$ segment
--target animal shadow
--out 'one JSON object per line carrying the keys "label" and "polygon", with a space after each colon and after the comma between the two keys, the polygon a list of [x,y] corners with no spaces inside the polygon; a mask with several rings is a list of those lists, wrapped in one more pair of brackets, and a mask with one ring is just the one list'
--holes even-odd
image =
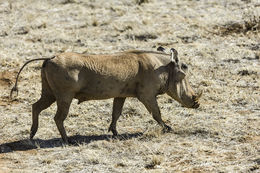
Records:
{"label": "animal shadow", "polygon": [[[12,142],[0,144],[0,154],[3,153],[7,153],[15,151],[26,151],[34,149],[43,148],[52,148],[65,146],[66,145],[62,142],[61,138],[55,138],[46,140],[38,139],[32,140],[28,139],[20,140]],[[96,141],[107,140],[107,141],[115,139],[122,141],[134,138],[136,138],[143,135],[143,133],[134,133],[130,134],[127,133],[116,136],[110,135],[92,135],[88,136],[76,135],[69,137],[70,144],[68,145],[77,146],[91,143],[92,141]]]}

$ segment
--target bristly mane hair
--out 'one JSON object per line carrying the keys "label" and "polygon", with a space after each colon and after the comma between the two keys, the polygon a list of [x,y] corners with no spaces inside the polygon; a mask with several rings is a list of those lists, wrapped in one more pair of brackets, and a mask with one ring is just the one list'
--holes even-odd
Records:
{"label": "bristly mane hair", "polygon": [[167,55],[171,55],[163,52],[153,51],[137,50],[130,50],[126,52],[138,54],[149,53],[158,54]]}

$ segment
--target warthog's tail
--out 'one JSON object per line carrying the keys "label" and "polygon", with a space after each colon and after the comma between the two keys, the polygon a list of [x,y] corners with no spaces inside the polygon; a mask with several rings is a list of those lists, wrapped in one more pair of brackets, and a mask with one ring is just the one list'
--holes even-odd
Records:
{"label": "warthog's tail", "polygon": [[25,63],[21,68],[18,73],[16,77],[15,85],[14,86],[11,90],[10,95],[10,99],[12,99],[12,95],[15,90],[17,93],[18,96],[18,86],[17,88],[18,80],[19,76],[21,72],[26,65],[31,62],[36,61],[44,60],[44,61],[53,59],[54,58],[56,57],[54,56],[50,58],[41,58],[33,59],[29,60],[26,62]]}

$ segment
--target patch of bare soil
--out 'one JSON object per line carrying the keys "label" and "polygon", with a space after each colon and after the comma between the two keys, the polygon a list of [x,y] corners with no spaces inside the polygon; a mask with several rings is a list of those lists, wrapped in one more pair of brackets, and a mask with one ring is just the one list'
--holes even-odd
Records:
{"label": "patch of bare soil", "polygon": [[7,88],[11,86],[12,82],[15,77],[15,72],[5,71],[0,71],[0,87],[5,88]]}
{"label": "patch of bare soil", "polygon": [[[0,71],[0,90],[4,92],[10,92],[10,89],[13,84],[14,79],[15,81],[15,76],[17,72],[13,71],[9,71],[3,70],[5,71]],[[8,96],[1,96],[0,99],[0,106],[4,106],[12,104],[18,103],[18,100],[14,99],[15,100],[11,100]]]}

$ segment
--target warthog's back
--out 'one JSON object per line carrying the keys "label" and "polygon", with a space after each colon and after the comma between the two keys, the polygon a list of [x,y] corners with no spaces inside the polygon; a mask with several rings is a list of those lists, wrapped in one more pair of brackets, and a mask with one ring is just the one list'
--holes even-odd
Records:
{"label": "warthog's back", "polygon": [[116,97],[135,96],[136,88],[143,78],[146,70],[152,67],[149,59],[146,54],[138,54],[130,52],[121,53],[108,55],[88,55],[73,53],[64,53],[59,55],[47,63],[44,69],[49,84],[53,92],[64,93],[72,92],[75,93],[75,97],[82,101],[93,99],[102,99]]}

